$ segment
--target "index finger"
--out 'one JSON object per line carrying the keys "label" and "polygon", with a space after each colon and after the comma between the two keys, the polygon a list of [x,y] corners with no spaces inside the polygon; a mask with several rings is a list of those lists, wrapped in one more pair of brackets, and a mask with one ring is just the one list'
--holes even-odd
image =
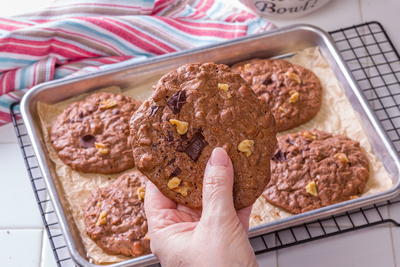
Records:
{"label": "index finger", "polygon": [[165,196],[164,196],[152,182],[148,180],[146,186],[145,198],[144,205],[146,216],[150,216],[156,212],[160,210],[167,209],[176,209],[176,203]]}

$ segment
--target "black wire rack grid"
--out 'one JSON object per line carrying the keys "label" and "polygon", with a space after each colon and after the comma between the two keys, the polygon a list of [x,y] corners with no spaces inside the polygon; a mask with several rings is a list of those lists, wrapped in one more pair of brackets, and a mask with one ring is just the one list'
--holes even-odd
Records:
{"label": "black wire rack grid", "polygon": [[[398,152],[400,151],[400,56],[381,24],[376,21],[337,30],[330,33],[367,99],[383,125]],[[331,216],[311,222],[250,238],[255,254],[260,254],[356,230],[381,224],[388,223],[400,228],[400,222],[390,219],[387,211],[387,207],[400,204],[400,198],[394,199],[340,214]],[[11,106],[11,112],[14,126],[39,208],[55,259],[59,267],[76,266],[69,254],[50,200],[47,193],[45,184],[23,122],[20,118],[19,105],[16,103]]]}

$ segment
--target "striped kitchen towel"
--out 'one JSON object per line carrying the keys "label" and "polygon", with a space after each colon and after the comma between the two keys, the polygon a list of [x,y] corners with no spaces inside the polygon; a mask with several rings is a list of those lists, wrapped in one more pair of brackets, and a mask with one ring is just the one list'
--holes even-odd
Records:
{"label": "striped kitchen towel", "polygon": [[231,0],[62,0],[58,0],[51,6],[39,12],[6,18],[0,18],[0,126],[10,121],[9,107],[11,103],[19,101],[26,90],[40,83],[55,79],[63,78],[69,75],[109,67],[116,63],[127,60],[136,61],[163,54],[209,44],[268,30],[274,27],[271,23],[249,12],[230,7]]}

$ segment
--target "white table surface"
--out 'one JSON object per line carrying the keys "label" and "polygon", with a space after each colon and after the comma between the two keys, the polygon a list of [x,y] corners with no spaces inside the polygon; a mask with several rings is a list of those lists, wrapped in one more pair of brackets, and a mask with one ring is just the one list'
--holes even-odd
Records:
{"label": "white table surface", "polygon": [[[42,223],[13,129],[11,125],[0,127],[0,266],[5,267],[11,266],[15,267],[36,266],[47,267],[56,266],[47,237],[44,232]],[[333,237],[261,255],[257,257],[261,266],[297,267],[301,266],[314,267],[322,266],[327,267],[345,266],[362,267],[376,266],[393,267],[400,267],[400,228],[385,225]],[[400,48],[400,34],[399,30],[400,0],[334,0],[314,14],[299,19],[288,21],[273,21],[279,26],[297,23],[307,23],[316,25],[327,31],[336,29],[373,20],[381,21],[397,48]],[[1,3],[5,6],[0,8],[0,16],[18,13],[24,3],[32,3],[24,6],[28,10],[33,8],[32,2],[36,3],[34,7],[38,7],[42,3],[48,3],[49,0],[32,1],[24,0],[14,0]],[[392,217],[400,221],[400,204],[388,211]]]}

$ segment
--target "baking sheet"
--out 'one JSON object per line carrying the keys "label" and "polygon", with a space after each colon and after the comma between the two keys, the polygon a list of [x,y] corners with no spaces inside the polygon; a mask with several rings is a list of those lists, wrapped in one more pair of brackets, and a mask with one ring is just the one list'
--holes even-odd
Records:
{"label": "baking sheet", "polygon": [[[371,148],[358,120],[339,83],[327,62],[321,55],[316,47],[299,52],[289,60],[312,70],[320,78],[323,88],[323,100],[321,110],[313,120],[288,132],[293,132],[298,130],[315,128],[338,134],[345,134],[360,142],[362,147],[367,153],[370,163],[371,176],[366,188],[366,195],[387,190],[392,186],[392,182],[383,166],[372,153]],[[71,207],[71,211],[89,258],[96,263],[103,263],[117,262],[128,259],[127,257],[109,255],[103,252],[85,233],[83,217],[83,210],[86,200],[93,189],[110,184],[119,174],[114,175],[88,174],[77,172],[62,163],[49,142],[48,130],[56,118],[68,104],[83,98],[86,94],[52,105],[38,103],[38,112],[45,142],[50,158],[53,162],[56,175],[64,188],[65,196]],[[291,215],[267,203],[261,196],[254,205],[250,221],[251,227],[273,221]],[[123,90],[123,94],[131,96],[138,100],[144,100],[152,93],[152,86],[160,77],[155,77],[137,87]],[[121,91],[117,86],[101,90],[116,93]]]}
{"label": "baking sheet", "polygon": [[[318,48],[313,47],[301,51],[294,56],[288,59],[290,62],[298,64],[311,70],[317,75],[321,82],[323,89],[323,96],[321,108],[317,115],[310,121],[300,126],[280,134],[280,135],[307,129],[316,129],[321,130],[335,134],[343,134],[359,142],[367,156],[370,164],[370,177],[366,185],[365,191],[363,195],[368,195],[389,190],[392,186],[392,180],[383,165],[372,152],[371,146],[358,118],[355,113],[333,71],[326,60],[321,54]],[[250,219],[250,227],[252,227],[271,222],[279,219],[291,216],[291,214],[281,209],[270,204],[261,196],[256,202],[253,207]]]}

